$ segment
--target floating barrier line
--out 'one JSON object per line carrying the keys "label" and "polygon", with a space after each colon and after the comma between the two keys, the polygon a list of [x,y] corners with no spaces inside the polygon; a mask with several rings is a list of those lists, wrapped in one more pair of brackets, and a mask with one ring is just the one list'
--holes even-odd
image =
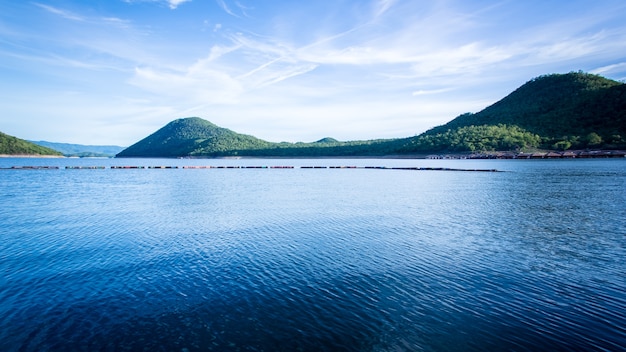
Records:
{"label": "floating barrier line", "polygon": [[60,168],[57,166],[11,166],[13,167],[4,168],[0,168],[0,169],[9,170],[55,170]]}
{"label": "floating barrier line", "polygon": [[[271,166],[224,166],[226,165],[212,166],[208,165],[204,166],[191,165],[181,166],[168,166],[164,165],[158,166],[145,166],[127,165],[123,166],[115,165],[108,168],[113,169],[294,169],[298,168],[303,169],[369,169],[392,170],[434,171],[454,171],[477,172],[501,172],[496,169],[469,169],[455,168],[433,167],[397,167],[375,166],[287,166],[283,165]],[[1,168],[0,170],[55,170],[61,168],[58,166],[14,166]],[[72,170],[83,169],[106,169],[106,166],[65,166],[64,169]]]}
{"label": "floating barrier line", "polygon": [[106,167],[104,166],[66,166],[65,169],[106,169]]}

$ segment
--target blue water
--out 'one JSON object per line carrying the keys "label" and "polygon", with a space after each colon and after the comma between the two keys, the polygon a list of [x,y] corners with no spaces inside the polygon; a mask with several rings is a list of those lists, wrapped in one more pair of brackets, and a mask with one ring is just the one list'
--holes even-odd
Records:
{"label": "blue water", "polygon": [[[0,167],[35,165],[61,166],[59,170],[0,170],[0,351],[483,351],[487,350],[580,351],[617,351],[626,347],[626,160],[337,160],[313,160],[19,159],[0,159]],[[403,166],[499,169],[506,172],[417,171],[364,169],[109,169],[110,165],[190,165]],[[66,170],[65,166],[108,166],[98,170]]]}

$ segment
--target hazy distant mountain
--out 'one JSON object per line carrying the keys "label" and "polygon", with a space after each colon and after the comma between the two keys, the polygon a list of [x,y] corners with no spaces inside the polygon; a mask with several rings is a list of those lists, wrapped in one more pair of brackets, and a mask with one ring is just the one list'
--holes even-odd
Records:
{"label": "hazy distant mountain", "polygon": [[63,143],[59,143],[44,141],[29,141],[32,143],[59,151],[66,156],[91,157],[113,157],[126,148],[123,147],[110,145],[101,146],[95,145],[86,145]]}
{"label": "hazy distant mountain", "polygon": [[292,157],[315,156],[374,156],[439,152],[463,152],[505,150],[590,148],[599,149],[626,148],[626,84],[595,75],[578,72],[574,73],[545,75],[531,80],[498,102],[475,114],[470,113],[464,114],[444,125],[436,127],[418,136],[409,138],[343,142],[327,137],[312,143],[272,143],[247,135],[243,135],[215,125],[198,117],[178,119],[118,154],[119,157],[131,157],[244,156],[277,156]]}
{"label": "hazy distant mountain", "polygon": [[61,156],[62,154],[58,151],[35,144],[25,140],[20,139],[16,137],[5,134],[0,131],[0,155],[31,155],[54,156]]}

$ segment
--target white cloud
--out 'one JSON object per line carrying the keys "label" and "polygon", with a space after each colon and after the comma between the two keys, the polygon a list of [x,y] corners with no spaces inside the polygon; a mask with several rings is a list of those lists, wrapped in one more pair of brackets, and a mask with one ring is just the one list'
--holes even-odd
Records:
{"label": "white cloud", "polygon": [[168,0],[168,3],[171,10],[175,9],[181,4],[185,2],[192,1],[190,0]]}
{"label": "white cloud", "polygon": [[440,89],[422,90],[413,91],[412,94],[414,96],[427,95],[438,94],[447,92],[451,90],[451,88],[444,88]]}

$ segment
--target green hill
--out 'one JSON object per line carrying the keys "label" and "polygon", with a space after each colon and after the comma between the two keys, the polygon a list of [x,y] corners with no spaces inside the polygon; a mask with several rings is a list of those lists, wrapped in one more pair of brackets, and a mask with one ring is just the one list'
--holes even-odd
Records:
{"label": "green hill", "polygon": [[429,151],[511,150],[525,148],[565,149],[574,148],[588,148],[605,149],[626,148],[626,84],[595,75],[578,72],[565,74],[554,74],[537,77],[523,85],[501,100],[477,113],[466,113],[444,125],[436,127],[415,138],[402,148],[402,152]]}
{"label": "green hill", "polygon": [[39,156],[62,156],[62,153],[52,149],[34,144],[25,140],[20,139],[0,132],[0,155],[28,155]]}
{"label": "green hill", "polygon": [[248,135],[239,134],[225,128],[218,127],[210,122],[197,117],[176,119],[154,133],[124,150],[116,156],[121,157],[172,157],[195,156],[213,156],[236,155],[239,150],[267,149],[273,144]]}

